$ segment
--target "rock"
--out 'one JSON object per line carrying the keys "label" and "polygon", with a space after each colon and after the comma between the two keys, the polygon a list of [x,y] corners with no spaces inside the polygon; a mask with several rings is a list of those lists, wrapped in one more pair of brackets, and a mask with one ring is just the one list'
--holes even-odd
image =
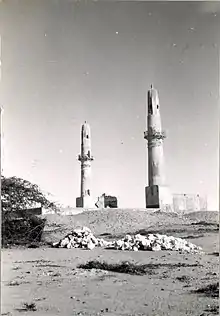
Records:
{"label": "rock", "polygon": [[73,248],[72,247],[72,245],[70,241],[67,245],[67,249]]}
{"label": "rock", "polygon": [[141,249],[146,250],[150,250],[151,244],[152,243],[148,240],[146,239],[144,240],[143,240],[141,245]]}
{"label": "rock", "polygon": [[124,245],[124,241],[123,240],[119,240],[115,242],[115,244],[118,250],[120,248]]}
{"label": "rock", "polygon": [[87,247],[90,251],[91,250],[95,248],[95,244],[90,241],[87,245]]}
{"label": "rock", "polygon": [[152,251],[157,251],[161,250],[161,245],[158,243],[154,243],[152,246]]}
{"label": "rock", "polygon": [[84,226],[82,229],[82,232],[87,233],[91,233],[91,230],[88,228]]}
{"label": "rock", "polygon": [[98,240],[92,235],[90,239],[96,246],[98,244]]}
{"label": "rock", "polygon": [[74,237],[74,239],[75,243],[80,244],[82,242],[82,238],[78,237]]}
{"label": "rock", "polygon": [[148,239],[154,241],[157,237],[152,234],[148,234],[147,237]]}
{"label": "rock", "polygon": [[124,241],[126,241],[131,242],[132,240],[132,236],[130,235],[126,235],[124,239]]}
{"label": "rock", "polygon": [[61,242],[55,242],[51,245],[55,248],[59,247],[60,243]]}
{"label": "rock", "polygon": [[124,249],[127,250],[131,250],[131,246],[129,242],[124,242]]}
{"label": "rock", "polygon": [[135,246],[131,249],[134,251],[138,251],[138,247]]}
{"label": "rock", "polygon": [[67,237],[63,239],[60,244],[60,247],[63,248],[67,246],[68,243],[69,245],[69,240]]}

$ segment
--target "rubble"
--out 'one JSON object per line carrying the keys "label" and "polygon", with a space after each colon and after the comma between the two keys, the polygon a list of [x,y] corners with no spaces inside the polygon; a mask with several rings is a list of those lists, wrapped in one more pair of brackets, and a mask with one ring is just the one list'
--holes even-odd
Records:
{"label": "rubble", "polygon": [[133,236],[131,235],[126,235],[123,239],[111,241],[107,241],[101,238],[96,238],[92,233],[90,229],[86,227],[82,227],[74,230],[57,243],[53,243],[53,247],[62,248],[82,248],[90,250],[94,249],[96,247],[104,247],[102,248],[121,250],[136,251],[140,250],[145,251],[156,251],[165,250],[185,252],[191,253],[194,252],[201,252],[201,248],[191,243],[184,239],[171,236],[156,234],[149,234],[145,236],[138,234]]}
{"label": "rubble", "polygon": [[140,250],[144,251],[153,251],[168,250],[172,251],[193,252],[198,252],[202,250],[201,248],[191,243],[184,239],[171,236],[156,234],[149,234],[145,236],[139,234],[134,236],[128,235],[123,239],[114,242],[113,247],[109,246],[107,247],[109,248],[121,250],[131,250],[136,251]]}
{"label": "rubble", "polygon": [[92,234],[90,229],[86,227],[81,227],[83,228],[78,228],[74,229],[71,233],[67,235],[61,240],[59,242],[53,243],[53,247],[62,248],[69,248],[67,249],[74,248],[82,248],[91,250],[97,246],[105,246],[106,244],[104,240],[100,239],[101,240],[98,239]]}

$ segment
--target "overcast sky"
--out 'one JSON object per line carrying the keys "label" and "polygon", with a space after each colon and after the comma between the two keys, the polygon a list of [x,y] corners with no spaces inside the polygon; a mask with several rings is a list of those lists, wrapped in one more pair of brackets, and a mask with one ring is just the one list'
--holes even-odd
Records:
{"label": "overcast sky", "polygon": [[1,2],[2,72],[0,101],[4,109],[3,118],[3,174],[8,175],[15,175],[39,184],[41,188],[53,194],[56,199],[63,203],[75,206],[75,198],[80,194],[80,164],[77,160],[77,156],[80,152],[80,133],[81,125],[86,119],[91,126],[92,140],[92,153],[95,159],[92,165],[92,193],[95,198],[103,193],[117,195],[120,207],[145,207],[144,188],[147,184],[147,159],[146,142],[143,137],[146,123],[146,92],[152,82],[159,92],[163,128],[168,132],[164,145],[167,183],[174,193],[199,193],[209,195],[209,209],[218,209],[218,142],[219,60],[218,55],[220,24],[220,2],[134,2],[50,0],[13,0]]}

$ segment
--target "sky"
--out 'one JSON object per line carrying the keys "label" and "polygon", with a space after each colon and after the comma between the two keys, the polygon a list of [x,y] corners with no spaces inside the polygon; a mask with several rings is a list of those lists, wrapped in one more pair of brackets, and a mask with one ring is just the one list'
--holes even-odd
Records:
{"label": "sky", "polygon": [[218,210],[219,140],[218,124],[219,116],[219,58],[220,2],[167,2],[125,1],[19,0],[7,0],[0,3],[1,70],[0,103],[4,110],[2,116],[2,167],[4,176],[18,176],[37,184],[44,190],[51,193],[54,199],[66,205],[75,206],[75,199],[80,193],[80,162],[76,161],[80,150],[80,134],[81,126],[86,119],[91,127],[93,163],[92,161],[92,184],[91,193],[95,198],[104,193],[117,196],[119,206],[123,208],[145,207],[145,188],[147,184],[147,145],[143,134],[146,129],[146,93],[152,82],[159,93],[163,129],[167,132],[167,138],[164,143],[164,150],[166,169],[166,181],[173,193],[196,193],[208,195],[209,209]]}

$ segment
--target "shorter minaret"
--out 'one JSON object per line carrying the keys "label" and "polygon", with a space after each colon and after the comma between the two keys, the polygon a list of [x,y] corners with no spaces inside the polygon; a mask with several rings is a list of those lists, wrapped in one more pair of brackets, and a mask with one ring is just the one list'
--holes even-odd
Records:
{"label": "shorter minaret", "polygon": [[76,199],[76,207],[89,208],[93,208],[94,206],[92,201],[91,192],[91,162],[94,160],[91,154],[91,133],[89,124],[86,122],[82,125],[81,134],[81,155],[78,156],[78,159],[81,163],[81,178],[80,195],[81,196]]}
{"label": "shorter minaret", "polygon": [[160,111],[160,106],[158,94],[157,90],[153,88],[153,84],[147,94],[147,130],[144,134],[144,138],[148,141],[148,185],[145,189],[146,204],[146,208],[153,208],[170,209],[173,203],[173,199],[168,187],[165,184],[164,156],[163,147],[163,142],[165,135],[162,129]]}

